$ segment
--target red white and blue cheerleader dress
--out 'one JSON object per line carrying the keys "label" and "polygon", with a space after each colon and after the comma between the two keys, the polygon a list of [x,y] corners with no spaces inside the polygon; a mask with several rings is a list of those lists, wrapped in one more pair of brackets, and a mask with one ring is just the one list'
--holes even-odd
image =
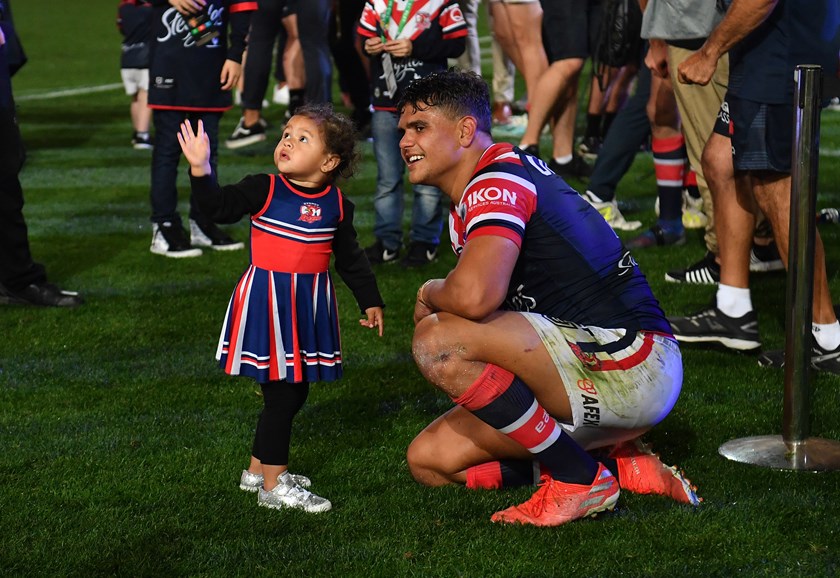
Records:
{"label": "red white and blue cheerleader dress", "polygon": [[[212,191],[200,195],[202,212],[221,222],[230,222],[236,213],[242,214],[241,201],[253,207],[263,199],[262,207],[251,215],[251,263],[238,282],[230,299],[216,354],[221,367],[229,374],[248,376],[261,383],[279,380],[292,382],[335,381],[343,374],[337,302],[329,267],[331,254],[336,254],[336,269],[353,292],[362,310],[382,304],[373,274],[363,252],[358,245],[352,223],[353,206],[333,184],[319,191],[303,190],[278,175],[257,175],[225,187],[211,186]],[[203,178],[192,178],[193,186]]]}

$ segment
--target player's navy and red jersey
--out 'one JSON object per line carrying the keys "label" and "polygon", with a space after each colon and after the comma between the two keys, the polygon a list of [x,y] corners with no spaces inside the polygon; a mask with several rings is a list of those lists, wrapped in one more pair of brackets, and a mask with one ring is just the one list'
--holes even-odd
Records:
{"label": "player's navy and red jersey", "polygon": [[499,236],[512,240],[521,250],[511,278],[503,309],[538,313],[582,325],[654,331],[670,335],[671,329],[643,274],[629,252],[600,214],[540,160],[524,153],[509,143],[491,145],[483,154],[459,204],[452,207],[450,217],[450,235],[454,251],[459,255],[467,241],[483,235]]}
{"label": "player's navy and red jersey", "polygon": [[218,30],[219,36],[202,46],[197,45],[187,20],[165,0],[153,0],[154,10],[152,28],[149,103],[150,108],[157,109],[208,111],[225,111],[232,107],[232,92],[221,90],[220,74],[225,60],[241,61],[244,50],[252,12],[257,9],[257,0],[209,0],[204,10],[209,17],[208,25]]}
{"label": "player's navy and red jersey", "polygon": [[[397,83],[397,94],[390,94],[385,78],[381,55],[371,56],[372,102],[375,109],[396,111],[396,107],[401,91],[412,81],[447,68],[447,58],[455,58],[461,55],[465,49],[468,30],[462,11],[456,0],[416,0],[411,4],[409,14],[401,31],[399,26],[408,3],[406,0],[367,0],[357,30],[363,39],[384,35],[386,40],[407,39],[412,40],[412,55],[402,58],[393,58],[392,62]],[[390,19],[383,31],[382,17],[386,12],[389,4],[393,5]]]}

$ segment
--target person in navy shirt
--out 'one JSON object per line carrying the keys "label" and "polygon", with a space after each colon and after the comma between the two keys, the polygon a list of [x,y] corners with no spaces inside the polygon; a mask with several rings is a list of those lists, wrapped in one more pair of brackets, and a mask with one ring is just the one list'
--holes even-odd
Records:
{"label": "person in navy shirt", "polygon": [[181,123],[186,119],[196,122],[201,120],[210,139],[212,167],[216,168],[219,124],[223,113],[233,106],[231,91],[241,77],[241,63],[252,12],[257,8],[257,0],[152,0],[153,4],[149,99],[155,130],[155,145],[153,149],[150,192],[152,232],[151,252],[173,258],[197,257],[202,254],[202,247],[218,250],[240,250],[245,243],[234,241],[210,219],[203,215],[191,197],[189,213],[190,235],[186,236],[178,209],[177,170],[181,152],[176,138]]}
{"label": "person in navy shirt", "polygon": [[399,105],[400,148],[412,183],[436,185],[451,199],[450,238],[459,261],[446,278],[429,280],[417,291],[413,355],[423,376],[458,404],[423,430],[408,447],[408,464],[417,482],[432,486],[462,482],[470,488],[496,488],[540,482],[540,488],[529,501],[494,514],[494,522],[553,526],[613,508],[621,490],[667,495],[680,502],[699,504],[692,485],[679,471],[666,466],[637,438],[667,416],[677,400],[683,378],[680,352],[663,313],[632,256],[599,213],[540,160],[510,145],[492,143],[489,91],[483,80],[471,72],[445,71],[415,81],[405,91]]}

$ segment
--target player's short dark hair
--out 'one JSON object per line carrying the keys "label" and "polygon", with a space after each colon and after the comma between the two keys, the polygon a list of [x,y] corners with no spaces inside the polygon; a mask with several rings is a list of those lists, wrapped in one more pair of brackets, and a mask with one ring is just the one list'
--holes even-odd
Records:
{"label": "player's short dark hair", "polygon": [[457,118],[465,116],[474,116],[477,120],[479,130],[489,134],[491,130],[491,115],[489,89],[487,83],[478,75],[471,71],[463,71],[452,68],[413,81],[405,90],[397,106],[398,111],[402,112],[407,105],[419,111],[430,107],[437,107],[450,117]]}
{"label": "player's short dark hair", "polygon": [[332,176],[347,178],[351,177],[355,172],[359,158],[359,154],[356,148],[357,142],[357,133],[353,122],[345,115],[334,111],[331,103],[322,103],[318,104],[307,104],[300,107],[295,111],[295,115],[304,116],[314,121],[321,131],[325,144],[326,149],[328,153],[337,155],[340,159],[338,166],[331,172]]}

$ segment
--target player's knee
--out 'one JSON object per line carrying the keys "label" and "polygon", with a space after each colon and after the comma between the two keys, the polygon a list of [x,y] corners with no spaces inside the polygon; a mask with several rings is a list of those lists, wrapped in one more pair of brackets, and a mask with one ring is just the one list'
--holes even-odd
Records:
{"label": "player's knee", "polygon": [[422,433],[412,441],[408,448],[406,457],[410,472],[415,481],[423,485],[431,487],[445,485],[451,482],[439,471],[438,465],[435,459],[435,450]]}
{"label": "player's knee", "polygon": [[418,367],[427,379],[431,379],[429,373],[433,372],[439,356],[439,353],[444,345],[441,323],[437,315],[431,315],[421,320],[416,326],[413,337],[412,348],[412,353]]}

